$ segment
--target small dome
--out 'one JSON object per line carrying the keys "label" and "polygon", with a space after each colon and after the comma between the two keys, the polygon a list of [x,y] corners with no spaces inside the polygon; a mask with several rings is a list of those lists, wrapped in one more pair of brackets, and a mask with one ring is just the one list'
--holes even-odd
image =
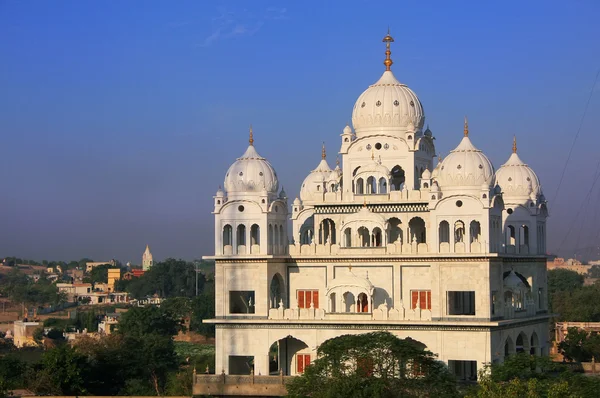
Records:
{"label": "small dome", "polygon": [[430,172],[427,167],[423,172],[421,176],[422,179],[427,180],[431,179],[431,172]]}
{"label": "small dome", "polygon": [[282,188],[279,194],[279,198],[282,199],[283,199],[287,198],[287,194],[284,189],[282,185]]}
{"label": "small dome", "polygon": [[343,134],[347,135],[351,135],[352,134],[352,130],[350,126],[348,125],[347,124],[343,130]]}
{"label": "small dome", "polygon": [[432,133],[428,125],[424,133],[425,136],[427,136],[431,137],[432,135]]}
{"label": "small dome", "polygon": [[277,176],[275,170],[269,162],[258,154],[253,144],[253,140],[251,135],[250,144],[244,154],[233,163],[228,170],[225,178],[224,185],[225,190],[229,193],[240,192],[264,192],[277,194],[279,185]]}
{"label": "small dome", "polygon": [[383,175],[389,177],[391,173],[389,169],[385,166],[377,161],[373,160],[372,161],[363,166],[358,169],[356,175],[366,174],[370,174]]}
{"label": "small dome", "polygon": [[415,128],[419,130],[423,127],[425,116],[421,102],[412,90],[398,81],[390,70],[386,70],[378,81],[361,94],[355,104],[352,116],[352,121],[357,137],[367,136],[371,133],[378,133],[385,131],[404,132]]}
{"label": "small dome", "polygon": [[499,168],[495,175],[496,184],[500,187],[505,203],[509,203],[522,204],[532,197],[537,198],[541,193],[541,186],[538,177],[532,169],[519,158],[515,147],[514,151],[509,158],[506,163]]}
{"label": "small dome", "polygon": [[220,185],[216,193],[217,198],[218,197],[222,197],[224,196],[224,192],[221,187]]}
{"label": "small dome", "polygon": [[316,169],[312,170],[303,182],[300,192],[300,197],[302,201],[309,200],[314,200],[320,197],[327,188],[327,184],[333,171],[329,166],[326,160],[325,149],[323,146],[322,155],[322,159]]}
{"label": "small dome", "polygon": [[484,153],[473,145],[468,135],[468,126],[465,120],[465,135],[458,146],[442,161],[440,169],[437,176],[441,190],[457,188],[473,188],[480,189],[484,183],[491,184],[494,173],[494,169],[492,164]]}
{"label": "small dome", "polygon": [[299,198],[297,196],[293,202],[293,204],[297,206],[301,204],[301,202]]}
{"label": "small dome", "polygon": [[368,274],[365,278],[355,275],[351,270],[348,275],[344,275],[336,278],[331,281],[327,290],[327,296],[333,290],[337,288],[344,287],[342,288],[356,287],[366,292],[370,295],[372,295],[374,291],[374,286],[368,278]]}

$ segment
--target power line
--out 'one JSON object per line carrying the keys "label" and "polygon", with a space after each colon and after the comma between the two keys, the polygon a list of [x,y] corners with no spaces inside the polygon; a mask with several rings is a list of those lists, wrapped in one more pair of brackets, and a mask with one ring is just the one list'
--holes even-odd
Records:
{"label": "power line", "polygon": [[575,136],[571,146],[564,166],[561,175],[555,194],[552,201],[548,205],[548,207],[553,206],[556,202],[566,171],[569,162],[576,142],[582,128],[583,123],[589,107],[597,82],[598,78],[600,74],[600,68],[596,75],[585,106],[584,111],[582,116]]}

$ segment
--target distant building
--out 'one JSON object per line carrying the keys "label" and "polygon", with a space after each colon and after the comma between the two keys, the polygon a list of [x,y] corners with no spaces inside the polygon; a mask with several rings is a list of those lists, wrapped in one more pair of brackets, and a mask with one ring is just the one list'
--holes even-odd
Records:
{"label": "distant building", "polygon": [[121,269],[119,268],[110,268],[112,269],[108,269],[108,291],[110,292],[114,292],[115,290],[115,285],[116,281],[121,279]]}
{"label": "distant building", "polygon": [[153,257],[151,253],[148,245],[147,245],[142,257],[142,267],[144,271],[146,271],[151,267],[153,266]]}
{"label": "distant building", "polygon": [[68,301],[73,302],[77,302],[79,297],[89,295],[92,291],[92,284],[88,283],[57,283],[56,285],[60,292],[67,293]]}
{"label": "distant building", "polygon": [[115,330],[118,323],[119,318],[121,314],[119,313],[107,313],[98,324],[98,332],[104,334],[109,335]]}
{"label": "distant building", "polygon": [[116,266],[116,261],[113,259],[109,261],[97,262],[86,262],[86,272],[90,273],[92,269],[98,266],[105,265]]}
{"label": "distant building", "polygon": [[547,270],[552,270],[561,269],[573,271],[583,275],[586,275],[591,267],[583,264],[579,261],[575,259],[570,259],[566,260],[563,258],[556,258],[552,261],[548,260],[547,265]]}
{"label": "distant building", "polygon": [[34,331],[39,328],[41,324],[38,322],[15,321],[13,326],[14,344],[17,348],[20,348],[28,346],[36,346],[37,344],[34,339],[33,336]]}

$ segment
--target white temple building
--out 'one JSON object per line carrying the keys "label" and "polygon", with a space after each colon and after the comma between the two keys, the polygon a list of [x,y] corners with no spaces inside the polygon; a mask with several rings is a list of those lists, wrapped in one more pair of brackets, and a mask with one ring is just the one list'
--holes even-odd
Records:
{"label": "white temple building", "polygon": [[142,269],[145,271],[149,270],[153,265],[154,264],[152,255],[149,248],[149,245],[147,245],[145,250],[142,256]]}
{"label": "white temple building", "polygon": [[300,195],[290,204],[271,163],[257,152],[251,129],[249,147],[228,169],[223,186],[214,197],[215,235],[215,256],[206,257],[216,261],[216,318],[204,321],[216,324],[216,373],[267,375],[271,374],[298,375],[315,359],[318,345],[335,336],[386,330],[402,338],[410,337],[423,343],[461,379],[473,380],[486,363],[502,362],[507,355],[523,351],[547,356],[549,346],[546,265],[546,232],[547,204],[535,172],[519,158],[515,141],[506,161],[497,171],[485,154],[474,145],[486,138],[470,131],[466,119],[462,138],[455,149],[437,163],[433,132],[425,124],[424,108],[416,94],[393,75],[390,44],[394,40],[387,34],[384,74],[358,97],[352,112],[352,125],[343,128],[340,140],[340,161],[333,170],[327,160],[325,147],[301,186]]}

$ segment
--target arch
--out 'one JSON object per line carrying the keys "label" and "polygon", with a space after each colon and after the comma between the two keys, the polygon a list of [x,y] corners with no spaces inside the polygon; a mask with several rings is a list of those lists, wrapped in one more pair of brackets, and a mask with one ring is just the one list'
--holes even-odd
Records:
{"label": "arch", "polygon": [[259,225],[255,224],[254,223],[251,227],[251,245],[260,245],[260,229]]}
{"label": "arch", "polygon": [[509,335],[505,341],[504,348],[504,357],[506,358],[510,355],[514,354],[515,352],[515,348],[512,340]]}
{"label": "arch", "polygon": [[368,194],[373,194],[377,193],[377,185],[376,178],[372,176],[371,176],[367,178],[367,181],[365,189],[365,193]]}
{"label": "arch", "polygon": [[223,228],[223,247],[228,246],[232,246],[233,244],[233,236],[232,227],[230,224],[226,224]]}
{"label": "arch", "polygon": [[282,225],[279,225],[279,237],[280,241],[279,242],[280,246],[285,247],[286,244],[285,239],[284,230]]}
{"label": "arch", "polygon": [[358,178],[355,183],[355,193],[358,194],[364,194],[365,191],[364,186],[364,181],[362,178]]}
{"label": "arch", "polygon": [[336,228],[335,223],[331,218],[327,218],[322,221],[319,230],[319,240],[320,244],[336,244]]}
{"label": "arch", "polygon": [[530,355],[538,355],[539,357],[540,353],[539,340],[536,332],[534,331],[531,336],[530,341]]}
{"label": "arch", "polygon": [[529,340],[527,336],[524,332],[520,332],[516,339],[515,346],[516,353],[528,353],[529,351]]}
{"label": "arch", "polygon": [[280,241],[279,234],[279,229],[277,225],[273,225],[273,253],[275,254],[279,254],[279,239]]}
{"label": "arch", "polygon": [[403,243],[403,232],[401,226],[401,220],[395,217],[393,217],[388,220],[388,243],[392,244],[395,243]]}
{"label": "arch", "polygon": [[298,232],[299,236],[299,240],[301,245],[307,244],[311,244],[313,240],[314,232],[314,216],[312,215],[305,219],[300,228]]}
{"label": "arch", "polygon": [[357,312],[370,312],[369,307],[369,303],[367,295],[364,293],[359,293],[357,298],[356,309],[357,307]]}
{"label": "arch", "polygon": [[236,239],[237,243],[238,246],[242,246],[246,245],[246,228],[244,224],[239,224],[237,227]]}
{"label": "arch", "polygon": [[454,223],[454,235],[455,243],[465,242],[464,241],[465,229],[465,225],[463,221],[459,220]]}
{"label": "arch", "polygon": [[382,246],[383,239],[382,238],[382,231],[379,227],[375,227],[372,232],[371,246],[374,247],[378,247]]}
{"label": "arch", "polygon": [[354,294],[351,292],[346,292],[343,294],[344,312],[355,312],[355,302],[356,302]]}
{"label": "arch", "polygon": [[379,180],[378,187],[378,192],[381,194],[386,194],[387,192],[387,182],[385,178],[383,177],[382,176]]}
{"label": "arch", "polygon": [[358,228],[358,246],[361,247],[369,247],[370,245],[370,234],[368,228],[367,228],[363,226],[363,227]]}
{"label": "arch", "polygon": [[415,217],[410,220],[409,225],[409,231],[410,235],[409,239],[418,243],[426,243],[426,228],[425,223],[423,219],[419,217]]}
{"label": "arch", "polygon": [[528,226],[523,224],[523,225],[520,226],[520,241],[522,245],[528,246],[529,244],[529,228]]}
{"label": "arch", "polygon": [[285,286],[283,278],[280,273],[276,273],[271,279],[270,288],[270,308],[277,308],[281,300],[282,303],[285,296]]}
{"label": "arch", "polygon": [[273,225],[269,223],[268,228],[268,241],[269,251],[272,251],[273,243],[274,243],[273,239],[274,239]]}
{"label": "arch", "polygon": [[478,242],[480,241],[481,233],[481,227],[479,222],[475,220],[472,220],[470,224],[470,243]]}
{"label": "arch", "polygon": [[402,168],[401,166],[397,165],[392,168],[391,172],[390,191],[397,191],[401,190],[405,182],[405,172]]}
{"label": "arch", "polygon": [[449,225],[448,221],[444,220],[440,222],[439,227],[439,240],[440,244],[443,243],[449,243],[450,241],[449,229]]}
{"label": "arch", "polygon": [[350,227],[344,229],[344,247],[352,247],[352,232]]}
{"label": "arch", "polygon": [[268,357],[269,355],[269,374],[278,375],[280,372],[284,375],[288,376],[302,374],[305,368],[315,359],[311,357],[312,353],[308,349],[308,344],[301,340],[290,335],[274,342],[269,348]]}
{"label": "arch", "polygon": [[329,295],[329,312],[334,313],[336,312],[336,294],[337,293],[333,292]]}
{"label": "arch", "polygon": [[515,246],[516,244],[516,237],[515,230],[514,226],[510,225],[508,225],[506,231],[506,242],[505,242],[507,246]]}

